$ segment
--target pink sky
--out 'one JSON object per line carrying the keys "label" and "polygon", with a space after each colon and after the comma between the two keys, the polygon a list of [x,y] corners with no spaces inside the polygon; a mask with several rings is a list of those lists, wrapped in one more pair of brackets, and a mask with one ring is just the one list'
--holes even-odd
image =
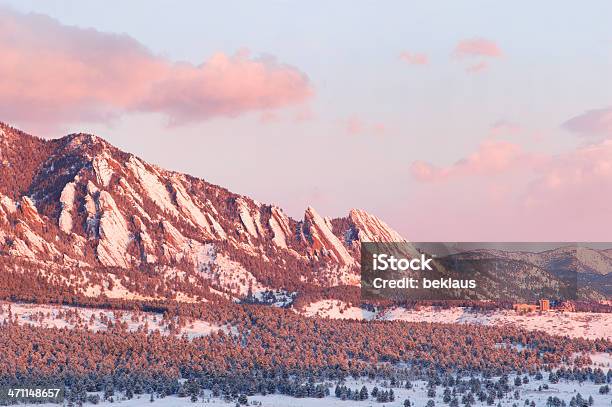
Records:
{"label": "pink sky", "polygon": [[[37,135],[56,137],[72,131],[92,131],[158,165],[192,174],[263,201],[278,204],[298,219],[309,204],[328,217],[343,216],[353,207],[361,207],[381,217],[410,240],[612,241],[612,84],[612,31],[601,17],[607,7],[603,2],[597,11],[562,7],[558,12],[570,21],[579,16],[592,22],[579,33],[568,30],[549,31],[540,24],[547,10],[536,7],[529,17],[508,6],[474,15],[455,9],[455,20],[437,20],[425,5],[405,12],[402,2],[383,10],[372,10],[365,4],[349,9],[336,5],[330,8],[328,19],[302,9],[300,23],[289,18],[295,11],[282,4],[235,14],[221,6],[199,14],[203,20],[192,19],[189,7],[167,11],[172,17],[152,11],[146,24],[133,12],[115,19],[79,6],[69,13],[64,7],[42,2],[28,7],[17,3],[0,7],[0,119]],[[521,30],[511,23],[512,17],[524,16]],[[168,32],[167,21],[182,21]],[[367,19],[370,35],[359,29]],[[498,12],[509,18],[495,21]],[[234,18],[228,27],[220,23]]]}

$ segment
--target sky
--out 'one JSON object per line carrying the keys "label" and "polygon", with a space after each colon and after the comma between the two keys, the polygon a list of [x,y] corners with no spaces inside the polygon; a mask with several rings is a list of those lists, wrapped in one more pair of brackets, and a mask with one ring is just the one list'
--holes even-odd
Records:
{"label": "sky", "polygon": [[0,120],[42,137],[55,138],[73,132],[92,132],[160,167],[185,172],[261,201],[281,206],[290,216],[300,220],[307,205],[327,217],[345,216],[351,208],[362,208],[379,217],[411,241],[612,241],[612,24],[612,3],[607,1],[575,2],[569,1],[511,2],[461,1],[453,2],[375,1],[224,1],[0,1]]}

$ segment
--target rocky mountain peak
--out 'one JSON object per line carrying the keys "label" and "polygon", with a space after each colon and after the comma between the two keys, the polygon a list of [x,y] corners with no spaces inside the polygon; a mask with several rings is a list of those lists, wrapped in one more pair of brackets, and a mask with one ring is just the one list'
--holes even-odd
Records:
{"label": "rocky mountain peak", "polygon": [[320,285],[355,284],[358,271],[359,241],[403,241],[400,235],[374,216],[360,210],[352,210],[346,218],[331,219],[323,217],[312,207],[307,208],[301,221],[292,219],[276,206],[262,204],[248,197],[238,195],[200,179],[159,168],[131,154],[121,151],[101,138],[91,134],[77,133],[53,140],[38,139],[3,124],[0,129],[10,135],[10,147],[0,150],[6,169],[0,176],[0,218],[16,217],[18,222],[0,221],[0,254],[30,259],[43,269],[48,261],[59,267],[86,267],[92,270],[111,268],[135,270],[152,267],[160,272],[170,269],[212,278],[220,289],[231,285],[243,294],[245,280],[254,287],[264,287],[260,279],[266,280],[269,287],[310,283]]}

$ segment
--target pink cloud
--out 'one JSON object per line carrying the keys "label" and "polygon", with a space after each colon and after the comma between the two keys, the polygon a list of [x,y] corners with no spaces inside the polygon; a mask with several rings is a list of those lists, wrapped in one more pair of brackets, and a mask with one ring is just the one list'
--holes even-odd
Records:
{"label": "pink cloud", "polygon": [[467,39],[459,42],[456,47],[454,53],[457,58],[474,57],[500,57],[502,54],[502,50],[495,42],[481,38],[476,38],[472,39]]}
{"label": "pink cloud", "polygon": [[521,126],[515,123],[503,119],[495,122],[491,125],[490,132],[491,136],[496,136],[505,135],[505,136],[518,134],[522,130]]}
{"label": "pink cloud", "polygon": [[352,116],[346,121],[346,125],[345,129],[348,134],[353,135],[357,135],[369,133],[371,134],[380,135],[384,134],[386,131],[386,126],[381,123],[370,123],[366,122],[362,119],[356,116]]}
{"label": "pink cloud", "polygon": [[400,55],[400,59],[412,65],[424,65],[428,64],[429,60],[427,55],[423,53],[412,53],[404,51]]}
{"label": "pink cloud", "polygon": [[533,165],[535,161],[536,157],[524,151],[519,145],[505,141],[491,140],[485,140],[480,146],[478,150],[466,157],[447,167],[437,167],[431,164],[421,161],[417,161],[412,164],[411,169],[413,175],[417,180],[425,182],[441,181],[456,177],[477,176],[487,176],[513,170],[517,166]]}
{"label": "pink cloud", "polygon": [[476,152],[448,167],[436,167],[424,162],[415,162],[412,166],[413,177],[422,181],[410,190],[416,202],[410,211],[436,213],[436,217],[418,217],[405,227],[414,231],[413,240],[515,241],[609,241],[612,237],[612,208],[609,204],[612,197],[612,140],[604,140],[598,143],[580,147],[561,154],[549,155],[528,153],[517,145],[484,143]]}
{"label": "pink cloud", "polygon": [[518,214],[529,220],[529,227],[533,234],[547,234],[548,239],[557,235],[557,239],[580,241],[609,241],[612,237],[612,208],[609,203],[612,199],[612,140],[605,140],[597,144],[581,147],[573,151],[553,157],[549,162],[525,188],[520,192]]}
{"label": "pink cloud", "polygon": [[573,206],[580,205],[592,206],[600,203],[607,208],[612,195],[612,140],[606,140],[597,144],[581,147],[571,152],[554,157],[542,170],[530,185],[524,196],[524,204],[528,207],[542,206],[547,207],[565,207],[569,200]]}
{"label": "pink cloud", "polygon": [[582,136],[612,136],[612,108],[603,108],[601,109],[592,109],[570,119],[561,125],[562,127],[572,132]]}
{"label": "pink cloud", "polygon": [[130,37],[64,25],[44,15],[32,14],[25,15],[0,8],[0,52],[2,59],[0,66],[0,107],[5,114],[4,120],[44,123],[52,126],[67,122],[103,120],[130,111],[157,112],[165,114],[174,124],[206,119],[213,116],[234,116],[251,111],[272,109],[302,102],[310,97],[313,92],[307,77],[296,69],[271,59],[255,59],[245,51],[230,56],[220,53],[198,66],[188,63],[176,63],[153,54],[145,47]]}

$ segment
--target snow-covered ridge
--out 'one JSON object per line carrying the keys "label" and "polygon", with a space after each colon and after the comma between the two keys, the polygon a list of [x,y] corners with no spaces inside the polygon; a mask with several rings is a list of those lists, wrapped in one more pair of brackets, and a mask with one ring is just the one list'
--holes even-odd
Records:
{"label": "snow-covered ridge", "polygon": [[128,255],[127,250],[131,240],[131,236],[125,219],[119,210],[112,196],[106,190],[99,193],[98,205],[101,210],[101,214],[99,224],[99,242],[97,248],[98,258],[103,265],[112,266],[127,268],[131,262],[131,256]]}
{"label": "snow-covered ridge", "polygon": [[360,242],[406,242],[406,240],[397,232],[391,228],[385,223],[378,218],[360,209],[351,209],[349,215],[349,219],[354,223],[355,227],[358,231],[358,237]]}
{"label": "snow-covered ridge", "polygon": [[332,231],[331,223],[325,220],[316,212],[314,208],[309,206],[305,213],[305,221],[308,222],[307,232],[312,243],[313,250],[317,251],[321,251],[325,254],[329,254],[332,258],[342,266],[351,266],[356,263],[356,259],[354,259],[342,242]]}
{"label": "snow-covered ridge", "polygon": [[[226,273],[254,277],[248,284],[259,287],[255,272],[239,262],[247,258],[257,258],[277,267],[297,260],[297,269],[314,269],[313,276],[298,275],[299,281],[309,281],[323,285],[356,284],[356,266],[359,255],[354,241],[346,242],[342,232],[334,229],[333,220],[321,216],[312,208],[307,209],[302,221],[291,219],[278,207],[264,204],[186,175],[162,169],[128,153],[123,152],[96,136],[84,134],[73,134],[60,139],[38,141],[48,147],[34,170],[27,190],[30,195],[11,199],[5,194],[0,197],[0,252],[41,262],[53,261],[64,267],[75,264],[97,267],[138,268],[145,265],[159,268],[171,266],[198,272],[198,257],[202,247],[212,243],[219,252],[217,259],[227,259],[218,283],[239,286],[238,282],[223,277]],[[347,217],[359,235],[359,240],[385,241],[400,236],[381,221],[363,211],[355,210]],[[26,136],[8,128],[11,143],[16,146]],[[18,221],[4,222],[8,217],[15,217]],[[232,289],[220,286],[220,290],[227,292]]]}
{"label": "snow-covered ridge", "polygon": [[269,220],[269,225],[272,230],[273,234],[273,241],[275,245],[281,248],[287,248],[287,239],[291,238],[292,234],[290,229],[288,220],[285,214],[277,207],[273,206],[271,209],[271,216]]}

